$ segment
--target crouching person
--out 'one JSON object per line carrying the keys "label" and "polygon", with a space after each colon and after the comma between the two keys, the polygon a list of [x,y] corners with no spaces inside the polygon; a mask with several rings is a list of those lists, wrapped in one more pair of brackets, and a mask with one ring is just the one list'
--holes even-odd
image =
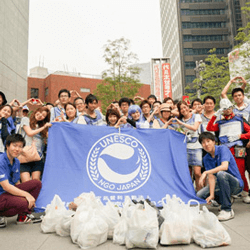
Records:
{"label": "crouching person", "polygon": [[228,148],[224,145],[218,146],[215,145],[215,136],[209,132],[203,132],[199,137],[199,141],[204,149],[208,154],[205,155],[203,159],[205,170],[201,176],[200,181],[201,186],[203,184],[206,177],[208,176],[208,185],[200,190],[197,194],[197,196],[206,200],[209,205],[214,200],[221,204],[221,210],[218,216],[219,221],[223,221],[228,220],[234,218],[234,213],[231,207],[231,195],[236,195],[240,193],[243,189],[244,184],[240,174],[235,160],[232,154]]}
{"label": "crouching person", "polygon": [[39,194],[41,187],[41,182],[38,180],[31,180],[24,183],[20,184],[20,163],[17,158],[22,151],[25,144],[25,139],[21,136],[23,135],[16,134],[10,135],[6,138],[6,152],[0,155],[0,227],[4,227],[7,225],[7,221],[5,217],[10,217],[18,215],[17,220],[17,224],[22,224],[40,222],[41,220],[40,218],[36,218],[31,215],[32,208],[35,206],[35,202]]}

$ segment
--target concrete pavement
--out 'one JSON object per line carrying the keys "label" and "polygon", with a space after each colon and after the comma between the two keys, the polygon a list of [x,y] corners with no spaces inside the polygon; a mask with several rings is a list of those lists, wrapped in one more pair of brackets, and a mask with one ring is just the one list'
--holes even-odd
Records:
{"label": "concrete pavement", "polygon": [[[0,250],[63,250],[75,250],[81,248],[77,245],[73,244],[70,237],[61,237],[54,234],[45,234],[41,232],[40,224],[28,225],[15,225],[16,216],[11,218],[8,218],[8,224],[6,228],[0,228]],[[245,204],[238,198],[233,205],[233,207],[235,214],[235,218],[229,221],[223,222],[223,225],[231,236],[232,242],[230,246],[223,247],[223,249],[230,250],[250,250],[250,204]],[[190,249],[203,249],[194,243],[187,245],[179,245],[166,247],[158,245],[158,249],[162,250],[165,249],[171,250]],[[117,250],[126,249],[125,246],[114,245],[110,240],[105,243],[93,249],[100,250]],[[217,214],[219,209],[208,206],[209,210]]]}

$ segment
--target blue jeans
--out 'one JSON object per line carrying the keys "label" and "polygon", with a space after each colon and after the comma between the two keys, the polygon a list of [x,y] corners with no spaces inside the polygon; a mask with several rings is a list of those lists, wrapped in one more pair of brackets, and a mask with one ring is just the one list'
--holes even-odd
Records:
{"label": "blue jeans", "polygon": [[[237,178],[236,178],[230,174],[224,171],[221,171],[216,174],[217,178],[215,188],[215,200],[219,202],[221,205],[221,210],[230,211],[231,211],[231,195],[236,195],[240,193],[243,189],[243,187],[241,187],[239,182]],[[203,199],[205,199],[210,196],[209,185],[197,192],[197,196]]]}

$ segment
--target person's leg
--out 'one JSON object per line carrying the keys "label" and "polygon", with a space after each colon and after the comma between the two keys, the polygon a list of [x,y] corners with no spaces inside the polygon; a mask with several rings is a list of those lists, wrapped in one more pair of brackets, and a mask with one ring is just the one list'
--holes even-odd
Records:
{"label": "person's leg", "polygon": [[21,182],[23,183],[31,180],[30,173],[28,172],[21,172],[20,174]]}
{"label": "person's leg", "polygon": [[205,200],[208,196],[209,197],[210,194],[209,185],[206,186],[198,191],[196,195],[198,196],[196,197],[198,197]]}
{"label": "person's leg", "polygon": [[221,171],[217,173],[217,182],[219,189],[219,195],[220,199],[221,209],[222,210],[229,212],[231,211],[231,196],[232,194],[235,195],[241,192],[242,191],[242,187],[241,189],[238,179],[233,176],[230,174],[224,171]]}
{"label": "person's leg", "polygon": [[24,164],[20,164],[20,174],[21,182],[23,183],[31,180],[31,175],[30,177],[31,169],[31,163],[22,163]]}
{"label": "person's leg", "polygon": [[38,161],[32,162],[32,166],[31,171],[32,175],[32,179],[40,180],[42,171],[43,171],[44,165],[44,164],[43,160]]}
{"label": "person's leg", "polygon": [[[17,214],[27,214],[31,213],[31,211],[28,207],[28,202],[25,197],[15,196],[8,193],[3,193],[5,194],[0,195],[0,216],[4,216],[9,217],[13,216]],[[36,200],[38,196],[41,188],[41,182],[37,180],[33,180],[17,185],[16,187],[29,193],[30,193]]]}
{"label": "person's leg", "polygon": [[194,173],[195,179],[196,190],[198,191],[202,188],[201,187],[199,183],[199,182],[201,175],[201,166],[193,166]]}
{"label": "person's leg", "polygon": [[36,172],[32,172],[32,180],[39,180],[40,182],[41,172],[39,171],[34,171]]}
{"label": "person's leg", "polygon": [[250,148],[246,148],[246,152],[247,154],[245,160],[245,168],[249,174],[250,176]]}

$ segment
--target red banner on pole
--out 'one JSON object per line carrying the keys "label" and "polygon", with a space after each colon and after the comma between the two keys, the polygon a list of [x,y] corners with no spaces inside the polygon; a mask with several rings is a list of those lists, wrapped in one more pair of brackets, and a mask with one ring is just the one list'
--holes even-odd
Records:
{"label": "red banner on pole", "polygon": [[162,71],[163,87],[163,99],[167,97],[171,97],[172,99],[172,93],[171,78],[170,67],[170,63],[163,63],[162,66]]}
{"label": "red banner on pole", "polygon": [[155,92],[154,90],[155,95],[159,101],[161,98],[161,87],[160,72],[160,68],[159,64],[154,64],[154,84]]}

